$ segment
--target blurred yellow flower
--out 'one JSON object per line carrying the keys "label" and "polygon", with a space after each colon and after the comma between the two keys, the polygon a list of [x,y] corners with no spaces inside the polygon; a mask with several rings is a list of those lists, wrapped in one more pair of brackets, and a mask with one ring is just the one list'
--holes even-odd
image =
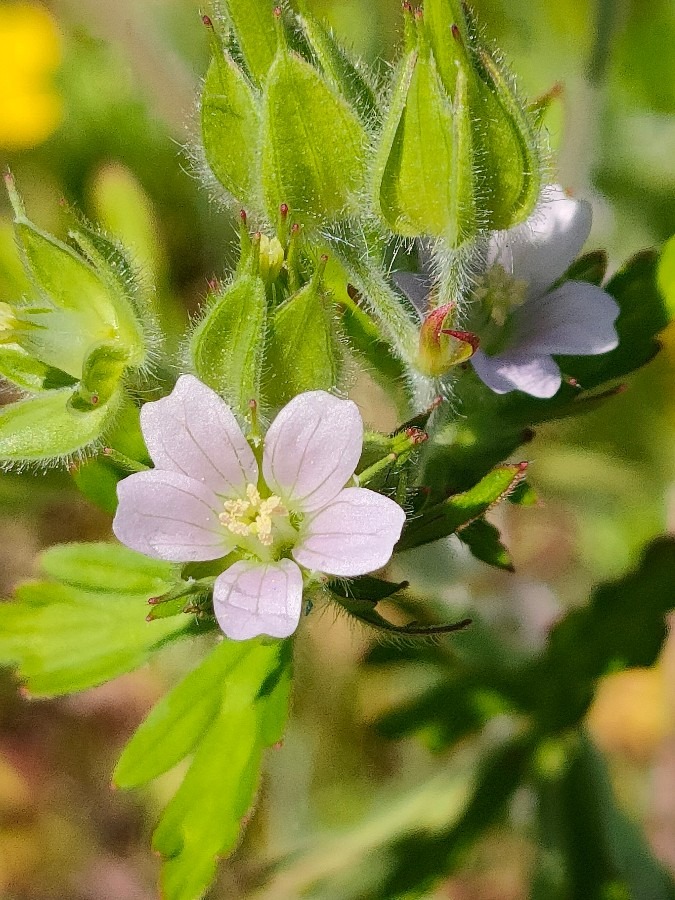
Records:
{"label": "blurred yellow flower", "polygon": [[62,106],[60,97],[50,82],[50,77],[59,65],[61,58],[61,40],[54,20],[45,7],[29,2],[0,2],[0,147],[12,150],[25,149],[41,143],[55,130],[61,120]]}

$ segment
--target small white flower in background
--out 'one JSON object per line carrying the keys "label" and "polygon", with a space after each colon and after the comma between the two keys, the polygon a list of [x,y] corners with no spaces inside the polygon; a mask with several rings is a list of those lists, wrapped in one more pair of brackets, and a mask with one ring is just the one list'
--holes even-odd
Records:
{"label": "small white flower in background", "polygon": [[480,328],[481,348],[470,360],[479,378],[496,393],[502,394],[518,389],[538,398],[550,398],[556,394],[562,383],[561,372],[552,355],[593,355],[606,353],[619,345],[615,324],[620,309],[613,298],[599,287],[585,282],[569,281],[554,287],[579,255],[590,233],[593,211],[588,203],[568,198],[559,185],[547,188],[545,200],[531,219],[510,231],[496,234],[490,244],[482,291],[492,303],[492,322],[485,340]]}
{"label": "small white flower in background", "polygon": [[219,559],[236,550],[242,556],[215,580],[214,613],[225,635],[239,641],[263,634],[281,638],[294,633],[301,615],[304,572],[350,577],[371,573],[388,563],[405,521],[405,513],[395,502],[368,489],[344,486],[352,479],[363,448],[363,423],[356,404],[321,391],[303,393],[282,409],[265,435],[261,467],[229,407],[217,394],[194,377],[185,374],[168,397],[146,404],[141,411],[141,427],[155,468],[126,477],[118,486],[119,506],[112,527],[121,543],[153,558],[183,563]]}

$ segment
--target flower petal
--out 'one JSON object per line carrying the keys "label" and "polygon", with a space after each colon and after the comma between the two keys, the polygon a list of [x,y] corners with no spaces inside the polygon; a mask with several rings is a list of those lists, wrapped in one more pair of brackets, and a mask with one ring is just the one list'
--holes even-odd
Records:
{"label": "flower petal", "polygon": [[282,638],[290,636],[297,628],[301,614],[303,584],[302,573],[295,563],[287,559],[283,559],[278,562],[268,564],[238,561],[217,578],[214,589],[214,611],[220,627],[227,637],[236,640],[245,640],[261,635]]}
{"label": "flower petal", "polygon": [[393,501],[375,492],[361,488],[349,488],[344,490],[330,503],[306,521],[300,542],[292,552],[297,562],[308,569],[338,576],[351,577],[375,571],[387,563],[400,536],[405,520],[405,514],[401,507]]}
{"label": "flower petal", "polygon": [[201,482],[215,492],[225,496],[243,494],[248,483],[257,483],[258,467],[253,453],[229,407],[216,393],[192,375],[184,375],[179,378],[174,389],[170,395],[158,401],[145,404],[141,412],[141,426],[150,455],[158,469],[181,473]]}
{"label": "flower petal", "polygon": [[284,407],[271,425],[265,440],[263,463],[264,477],[269,487],[283,498],[290,508],[308,512],[320,509],[336,497],[354,473],[362,451],[363,437],[363,422],[357,406],[351,401],[339,399],[323,391],[301,393]]}
{"label": "flower petal", "polygon": [[614,324],[620,312],[618,304],[607,292],[594,285],[572,281],[565,283],[553,291],[527,302],[513,314],[516,331],[514,345],[535,355],[547,354],[590,355],[606,353],[618,346],[618,337]]}
{"label": "flower petal", "polygon": [[589,236],[592,223],[592,209],[589,203],[568,198],[559,184],[547,187],[545,197],[531,218],[523,224],[507,232],[495,235],[488,251],[488,264],[497,262],[518,279],[528,282],[528,298],[538,297],[564,274],[580,253]]}
{"label": "flower petal", "polygon": [[479,350],[470,360],[477,375],[491,390],[498,394],[504,394],[514,390],[520,390],[538,398],[552,398],[560,388],[562,380],[559,368],[551,356],[545,355],[534,356],[530,353],[514,350],[492,357]]}
{"label": "flower petal", "polygon": [[219,520],[219,499],[209,488],[197,481],[179,473],[151,470],[133,474],[121,481],[118,486],[119,504],[113,524],[113,532],[123,544],[153,558],[179,562],[204,561],[218,559],[230,551],[233,545]]}

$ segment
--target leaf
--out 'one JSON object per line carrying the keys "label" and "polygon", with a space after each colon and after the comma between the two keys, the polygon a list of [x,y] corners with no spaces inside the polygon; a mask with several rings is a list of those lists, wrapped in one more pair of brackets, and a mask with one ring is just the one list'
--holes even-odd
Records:
{"label": "leaf", "polygon": [[0,603],[0,665],[14,667],[29,692],[36,697],[53,697],[76,692],[101,684],[143,665],[153,653],[167,642],[185,636],[189,631],[192,622],[187,618],[148,623],[145,619],[148,594],[110,594],[88,591],[51,582],[39,582],[19,587],[14,602]]}
{"label": "leaf", "polygon": [[267,314],[265,288],[262,279],[256,275],[240,274],[232,284],[209,297],[207,311],[193,333],[190,343],[190,350],[196,374],[205,383],[221,394],[235,410],[242,414],[247,412],[250,400],[259,399]]}
{"label": "leaf", "polygon": [[53,546],[40,556],[40,568],[47,576],[70,586],[93,592],[133,594],[161,596],[175,580],[175,568],[173,564],[151,559],[117,544],[102,543],[76,543]]}
{"label": "leaf", "polygon": [[475,558],[494,567],[513,572],[514,566],[509,552],[502,542],[499,530],[492,524],[481,518],[474,521],[458,532],[459,539],[468,547]]}
{"label": "leaf", "polygon": [[263,189],[269,217],[276,222],[280,205],[287,203],[294,221],[311,224],[344,217],[354,204],[354,197],[364,187],[368,138],[359,120],[343,98],[338,95],[312,66],[293,53],[283,50],[277,56],[269,72],[264,91],[262,159]]}
{"label": "leaf", "polygon": [[97,408],[82,412],[71,408],[69,402],[74,394],[72,388],[63,388],[44,393],[6,406],[0,410],[0,463],[46,462],[51,460],[66,458],[83,451],[98,440],[113,424],[122,400],[120,390],[106,403]]}
{"label": "leaf", "polygon": [[199,742],[191,765],[180,788],[167,807],[154,834],[153,847],[166,858],[162,870],[163,896],[170,900],[195,900],[202,895],[215,876],[217,859],[232,849],[238,840],[241,820],[251,805],[258,783],[262,751],[269,736],[276,737],[277,729],[269,724],[275,718],[279,724],[286,715],[281,708],[271,715],[271,703],[287,703],[287,693],[275,690],[266,694],[262,693],[266,680],[278,669],[283,646],[281,642],[247,642],[240,662],[221,686],[220,708]]}
{"label": "leaf", "polygon": [[467,492],[455,495],[423,512],[419,517],[409,520],[397,548],[400,551],[411,549],[451,535],[480,517],[510,494],[525,476],[527,463],[499,466]]}
{"label": "leaf", "polygon": [[203,89],[201,107],[201,128],[206,158],[213,173],[227,191],[241,204],[251,204],[253,195],[260,126],[260,113],[251,87],[231,57],[218,47],[210,64]]}
{"label": "leaf", "polygon": [[572,280],[577,281],[581,281],[601,286],[604,280],[606,274],[609,261],[607,252],[603,250],[595,250],[584,255],[574,262],[560,281],[560,283]]}
{"label": "leaf", "polygon": [[334,579],[329,582],[329,589],[338,596],[347,599],[364,600],[376,603],[388,598],[408,587],[408,582],[393,583],[371,576],[362,576],[357,578],[347,579]]}
{"label": "leaf", "polygon": [[118,787],[125,789],[135,788],[154,779],[172,768],[193,750],[220,711],[224,680],[252,649],[250,644],[222,641],[207,658],[154,707],[127,745],[115,769],[113,780]]}
{"label": "leaf", "polygon": [[437,625],[424,625],[413,622],[406,625],[396,625],[383,617],[376,609],[376,604],[369,600],[347,597],[340,597],[336,595],[335,600],[350,616],[378,630],[401,636],[436,636],[463,631],[472,624],[472,620],[466,619],[456,623]]}
{"label": "leaf", "polygon": [[675,235],[665,245],[662,251],[658,271],[658,286],[666,301],[668,316],[671,321],[675,318]]}

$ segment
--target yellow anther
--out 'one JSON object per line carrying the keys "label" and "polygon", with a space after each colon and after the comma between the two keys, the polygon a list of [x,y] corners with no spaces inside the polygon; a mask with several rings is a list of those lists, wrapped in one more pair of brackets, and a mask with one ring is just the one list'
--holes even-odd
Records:
{"label": "yellow anther", "polygon": [[223,505],[224,512],[220,514],[219,519],[226,529],[233,534],[243,537],[255,536],[265,546],[270,546],[274,543],[273,530],[273,516],[287,516],[288,513],[279,497],[274,495],[263,501],[257,487],[249,482],[246,489],[246,499],[226,500]]}

